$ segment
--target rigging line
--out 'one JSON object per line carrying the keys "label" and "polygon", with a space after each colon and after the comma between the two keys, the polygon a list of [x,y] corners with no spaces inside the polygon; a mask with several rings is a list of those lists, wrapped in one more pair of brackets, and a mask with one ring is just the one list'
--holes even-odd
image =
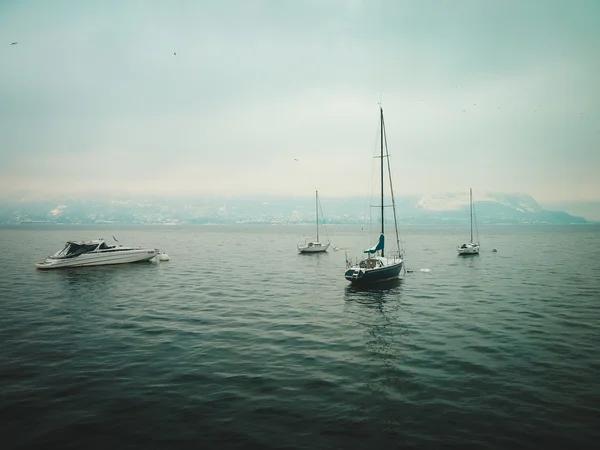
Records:
{"label": "rigging line", "polygon": [[392,181],[390,160],[389,155],[387,143],[387,135],[384,127],[384,136],[385,146],[387,158],[387,163],[389,182],[392,201],[393,214],[394,216],[395,232],[398,250],[400,254],[399,256],[403,258],[404,251],[402,246],[398,228],[396,213],[395,199],[393,191],[393,186]]}
{"label": "rigging line", "polygon": [[[374,179],[374,172],[376,161],[377,156],[374,156],[371,160],[372,164],[371,165],[369,192],[369,195],[365,202],[366,206],[370,205],[373,195]],[[369,213],[369,229],[366,237],[363,233],[365,244],[367,247],[371,245],[371,241],[373,233],[372,209],[368,207]],[[375,136],[372,153],[374,155],[378,155],[379,131],[379,125],[375,129]],[[366,219],[366,216],[363,216],[363,224],[362,228],[364,229],[364,223]],[[366,207],[362,209],[364,212],[367,208]],[[378,121],[379,123],[379,116]]]}
{"label": "rigging line", "polygon": [[478,228],[476,216],[474,202],[472,202],[473,220],[474,218],[477,241],[477,244],[481,245],[478,230]]}
{"label": "rigging line", "polygon": [[328,242],[331,242],[328,233],[327,228],[325,223],[324,216],[321,204],[320,199],[318,200],[319,208],[319,209],[321,213],[321,219],[324,227]]}

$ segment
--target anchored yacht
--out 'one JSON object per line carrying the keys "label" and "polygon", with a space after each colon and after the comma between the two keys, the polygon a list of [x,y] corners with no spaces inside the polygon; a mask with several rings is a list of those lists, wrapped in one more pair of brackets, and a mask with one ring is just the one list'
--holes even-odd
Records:
{"label": "anchored yacht", "polygon": [[36,268],[44,270],[71,267],[79,267],[107,265],[139,262],[151,260],[159,255],[159,250],[154,248],[133,247],[118,245],[108,245],[102,238],[97,240],[81,241],[68,241],[63,248],[52,255],[47,257],[45,261],[37,263]]}

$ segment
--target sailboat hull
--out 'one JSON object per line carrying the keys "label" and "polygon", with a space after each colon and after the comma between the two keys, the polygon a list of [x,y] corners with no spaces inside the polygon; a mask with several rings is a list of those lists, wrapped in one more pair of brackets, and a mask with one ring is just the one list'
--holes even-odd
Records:
{"label": "sailboat hull", "polygon": [[479,246],[477,245],[470,244],[466,244],[462,246],[457,248],[459,255],[474,255],[479,254]]}
{"label": "sailboat hull", "polygon": [[366,269],[355,267],[347,269],[345,273],[345,278],[353,284],[367,285],[374,284],[399,278],[401,272],[403,267],[403,261],[389,265],[388,266],[371,269]]}
{"label": "sailboat hull", "polygon": [[326,252],[330,244],[330,243],[325,244],[325,245],[318,243],[319,244],[313,243],[312,245],[300,246],[298,246],[298,249],[299,253],[317,253]]}

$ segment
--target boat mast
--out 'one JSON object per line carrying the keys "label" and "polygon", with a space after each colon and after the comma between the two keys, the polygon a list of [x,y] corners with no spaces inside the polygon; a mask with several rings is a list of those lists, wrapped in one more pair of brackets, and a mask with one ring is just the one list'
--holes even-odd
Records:
{"label": "boat mast", "polygon": [[470,188],[470,224],[471,228],[470,237],[470,242],[473,243],[473,214],[472,195],[472,188]]}
{"label": "boat mast", "polygon": [[[383,151],[384,143],[384,131],[383,110],[380,105],[380,120],[381,124],[380,129],[380,139],[381,143],[380,154],[381,170],[380,168],[381,176],[381,235],[385,234],[384,233],[384,166],[383,159],[384,155]],[[384,250],[382,247],[381,252],[381,256],[384,257]]]}
{"label": "boat mast", "polygon": [[318,217],[318,191],[316,191],[316,217],[317,235],[317,242],[319,242],[319,234]]}

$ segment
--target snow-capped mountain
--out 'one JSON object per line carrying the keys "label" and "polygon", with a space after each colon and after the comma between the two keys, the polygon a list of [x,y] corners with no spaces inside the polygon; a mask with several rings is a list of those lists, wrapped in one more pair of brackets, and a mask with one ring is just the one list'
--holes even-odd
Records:
{"label": "snow-capped mountain", "polygon": [[[573,216],[562,211],[552,211],[546,210],[530,195],[518,193],[502,193],[486,192],[473,194],[473,200],[475,216],[480,223],[542,223],[555,224],[586,223],[585,219]],[[458,193],[442,193],[423,196],[415,204],[413,216],[416,221],[422,221],[430,223],[442,222],[447,223],[463,220],[468,220],[469,208],[469,191]]]}
{"label": "snow-capped mountain", "polygon": [[[496,203],[523,213],[527,212],[534,213],[544,211],[534,198],[526,194],[516,194],[494,193],[487,192],[479,195],[473,194],[473,200],[474,204],[490,203]],[[461,192],[459,193],[440,193],[421,197],[416,206],[417,209],[428,211],[454,211],[463,210],[469,207],[469,192]]]}

